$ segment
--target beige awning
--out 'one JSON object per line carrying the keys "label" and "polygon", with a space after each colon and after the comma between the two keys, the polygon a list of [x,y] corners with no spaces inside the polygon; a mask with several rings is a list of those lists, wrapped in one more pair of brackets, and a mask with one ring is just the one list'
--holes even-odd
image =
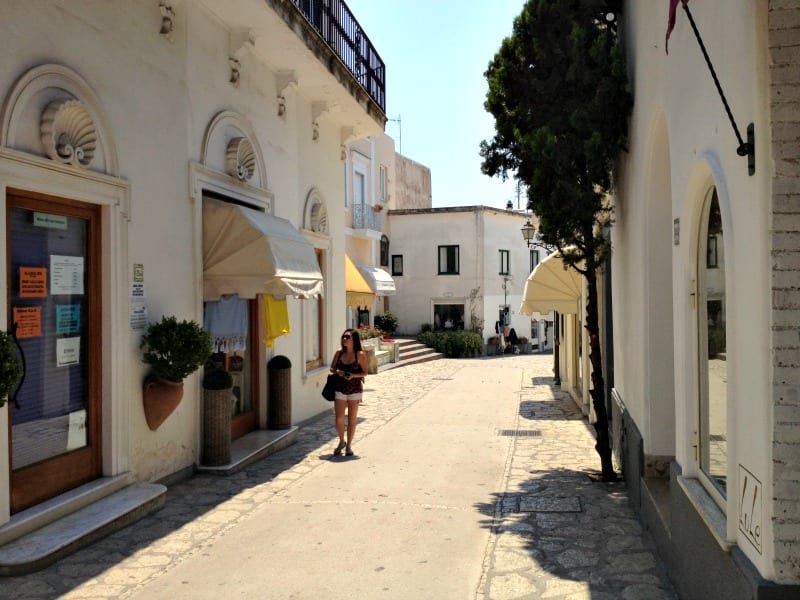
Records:
{"label": "beige awning", "polygon": [[345,255],[346,270],[345,271],[346,297],[346,302],[347,306],[356,309],[360,307],[371,307],[376,295],[359,270],[349,257]]}
{"label": "beige awning", "polygon": [[520,313],[529,315],[533,313],[546,314],[554,310],[564,314],[574,314],[578,312],[582,286],[581,275],[572,268],[566,268],[558,252],[554,252],[540,262],[526,280],[520,309]]}
{"label": "beige awning", "polygon": [[314,297],[323,294],[323,279],[314,248],[287,220],[235,204],[203,198],[203,234],[204,300],[214,300],[225,294],[237,293],[242,298],[253,298],[258,294],[271,294],[277,297],[293,296]]}
{"label": "beige awning", "polygon": [[359,265],[360,270],[374,292],[379,296],[387,296],[395,294],[396,288],[394,280],[390,274],[385,270],[379,267],[364,265]]}

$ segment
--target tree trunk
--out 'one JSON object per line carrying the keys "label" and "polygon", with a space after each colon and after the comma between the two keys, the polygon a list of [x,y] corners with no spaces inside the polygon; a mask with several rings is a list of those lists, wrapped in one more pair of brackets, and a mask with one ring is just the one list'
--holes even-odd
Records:
{"label": "tree trunk", "polygon": [[605,399],[605,387],[602,368],[602,357],[599,333],[597,275],[595,268],[589,268],[585,275],[587,282],[586,328],[589,335],[592,390],[591,388],[590,393],[596,417],[594,425],[596,432],[596,443],[595,448],[601,458],[602,481],[617,481],[618,479],[613,467],[608,418]]}

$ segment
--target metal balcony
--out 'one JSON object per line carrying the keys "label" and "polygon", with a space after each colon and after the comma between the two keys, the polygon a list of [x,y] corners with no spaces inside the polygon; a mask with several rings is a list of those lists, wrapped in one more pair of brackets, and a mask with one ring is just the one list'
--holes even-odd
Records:
{"label": "metal balcony", "polygon": [[352,208],[352,216],[353,220],[352,229],[368,229],[380,232],[382,229],[382,212],[376,212],[371,205],[365,204],[355,204]]}
{"label": "metal balcony", "polygon": [[291,0],[364,89],[385,114],[385,65],[367,36],[343,0]]}

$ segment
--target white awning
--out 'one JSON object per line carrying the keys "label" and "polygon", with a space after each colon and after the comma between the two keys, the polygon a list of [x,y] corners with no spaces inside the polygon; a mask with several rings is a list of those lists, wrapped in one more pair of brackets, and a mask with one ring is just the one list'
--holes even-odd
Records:
{"label": "white awning", "polygon": [[379,267],[364,265],[359,265],[359,269],[377,296],[389,296],[395,294],[396,288],[394,280],[388,272]]}
{"label": "white awning", "polygon": [[277,297],[289,296],[314,297],[323,294],[323,279],[314,248],[287,220],[235,204],[203,198],[203,238],[204,300],[214,300],[225,294],[237,293],[242,298],[253,298],[258,294],[271,294]]}
{"label": "white awning", "polygon": [[558,252],[554,252],[539,263],[527,279],[524,288],[520,313],[529,315],[535,313],[546,314],[554,310],[564,314],[574,314],[578,312],[582,288],[581,275],[572,268],[566,268],[561,257]]}

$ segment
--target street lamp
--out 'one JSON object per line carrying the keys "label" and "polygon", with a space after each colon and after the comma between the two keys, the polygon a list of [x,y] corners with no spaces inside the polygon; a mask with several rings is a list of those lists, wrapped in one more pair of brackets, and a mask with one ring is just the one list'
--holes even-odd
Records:
{"label": "street lamp", "polygon": [[534,243],[534,239],[536,230],[534,225],[531,222],[529,217],[521,230],[522,235],[529,249]]}

